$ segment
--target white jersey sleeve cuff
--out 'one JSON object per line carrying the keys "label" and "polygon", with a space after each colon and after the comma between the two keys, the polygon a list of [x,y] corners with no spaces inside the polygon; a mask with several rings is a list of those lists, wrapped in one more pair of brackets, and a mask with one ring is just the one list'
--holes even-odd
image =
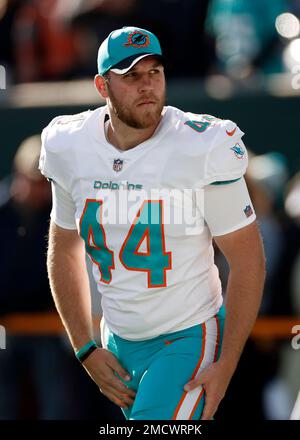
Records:
{"label": "white jersey sleeve cuff", "polygon": [[204,214],[205,220],[213,236],[224,235],[235,231],[244,227],[253,222],[256,218],[255,212],[252,204],[245,180],[243,177],[231,183],[221,182],[217,185],[209,185],[204,188]]}

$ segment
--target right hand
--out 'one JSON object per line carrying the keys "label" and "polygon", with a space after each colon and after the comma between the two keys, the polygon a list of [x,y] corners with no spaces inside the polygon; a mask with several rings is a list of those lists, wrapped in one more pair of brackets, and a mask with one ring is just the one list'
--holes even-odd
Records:
{"label": "right hand", "polygon": [[98,348],[83,362],[83,366],[94,381],[98,386],[101,392],[114,403],[122,408],[126,409],[133,404],[135,395],[136,393],[125,385],[115,374],[115,372],[126,381],[130,381],[131,379],[128,373],[120,364],[115,356],[109,351],[102,348]]}

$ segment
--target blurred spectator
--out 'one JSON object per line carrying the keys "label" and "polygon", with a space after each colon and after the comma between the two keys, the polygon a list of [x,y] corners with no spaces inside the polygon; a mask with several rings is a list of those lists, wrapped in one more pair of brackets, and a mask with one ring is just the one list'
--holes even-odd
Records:
{"label": "blurred spectator", "polygon": [[[290,245],[287,249],[288,234],[285,217],[278,215],[282,210],[284,191],[288,178],[287,164],[284,156],[274,152],[252,158],[247,172],[249,188],[252,194],[255,208],[257,212],[265,247],[267,271],[265,290],[260,312],[261,315],[293,315],[293,310],[291,294],[289,287],[290,279],[290,274],[282,272],[283,268],[290,263],[291,251]],[[266,341],[261,341],[254,344],[255,359],[260,359],[263,364],[270,367],[259,371],[258,375],[261,379],[262,393],[262,406],[265,419],[277,420],[288,419],[293,403],[291,394],[286,382],[283,378],[281,372],[283,364],[283,355],[286,346],[290,347],[290,342],[274,340],[270,338]]]}
{"label": "blurred spectator", "polygon": [[[1,314],[20,310],[24,311],[47,310],[53,307],[53,301],[49,290],[45,264],[45,249],[51,194],[48,182],[41,178],[36,165],[37,156],[40,148],[40,137],[36,135],[25,140],[18,149],[14,159],[14,171],[10,187],[6,189],[6,195],[2,189],[2,197],[7,199],[5,203],[1,202],[1,229],[2,251],[0,269],[1,273],[0,280],[1,285],[0,306]],[[16,272],[15,263],[21,263]]]}
{"label": "blurred spectator", "polygon": [[[54,310],[46,272],[46,238],[48,225],[50,196],[49,184],[40,174],[37,168],[40,149],[40,136],[33,136],[23,142],[16,153],[14,161],[14,171],[10,187],[7,188],[6,195],[2,187],[2,201],[0,207],[1,250],[0,257],[0,320],[16,312],[24,314],[42,312]],[[0,350],[0,419],[17,419],[25,415],[32,418],[36,416],[41,419],[56,419],[67,418],[71,416],[72,403],[71,386],[69,375],[68,355],[62,336],[17,334],[10,328],[6,328],[7,333],[6,350]],[[31,404],[34,409],[28,412]]]}
{"label": "blurred spectator", "polygon": [[168,75],[173,77],[184,76],[193,76],[200,77],[206,75],[209,70],[214,54],[211,37],[203,31],[206,18],[209,0],[157,0],[153,3],[146,0],[3,0],[0,5],[0,40],[5,42],[5,47],[0,47],[0,60],[13,68],[13,79],[17,82],[26,82],[52,80],[66,80],[77,77],[92,76],[97,72],[95,60],[100,42],[114,29],[130,25],[150,29],[162,40],[164,53],[168,62]]}
{"label": "blurred spectator", "polygon": [[[38,163],[41,143],[40,136],[36,135],[25,140],[20,146],[14,158],[14,169],[10,182],[6,179],[0,184],[0,220],[1,242],[0,265],[0,323],[4,320],[11,323],[20,320],[20,313],[23,320],[23,334],[18,321],[19,329],[7,327],[6,350],[0,350],[0,420],[26,418],[47,420],[52,419],[123,419],[121,411],[118,407],[104,397],[86,373],[75,357],[66,336],[45,331],[41,332],[38,325],[45,312],[53,312],[58,317],[50,291],[46,268],[46,247],[50,209],[50,185],[38,170]],[[99,315],[99,296],[95,297],[95,286],[92,286],[94,312]],[[24,322],[29,320],[31,327],[36,327],[34,331],[26,330]],[[13,321],[8,318],[16,317]]]}
{"label": "blurred spectator", "polygon": [[[260,310],[260,314],[273,314],[277,312],[274,309],[274,299],[273,280],[277,273],[285,239],[282,225],[279,219],[277,209],[282,202],[283,196],[283,190],[288,178],[288,170],[286,160],[282,154],[275,152],[251,157],[246,175],[247,183],[256,213],[264,243],[266,259],[266,279],[264,293]],[[287,297],[282,299],[287,302]]]}
{"label": "blurred spectator", "polygon": [[289,11],[299,15],[299,0],[156,0],[152,2],[143,0],[0,0],[0,63],[11,70],[12,79],[17,82],[25,82],[51,80],[66,80],[77,77],[93,76],[96,72],[96,56],[99,44],[108,33],[117,28],[130,25],[147,28],[154,32],[163,43],[163,51],[170,67],[167,71],[169,77],[204,77],[217,70],[235,79],[243,80],[255,73],[266,73],[281,72],[286,62],[283,50],[289,39],[282,38],[276,30],[275,23],[276,19],[281,13]]}
{"label": "blurred spectator", "polygon": [[137,0],[75,0],[61,0],[59,12],[71,24],[74,36],[76,55],[76,76],[86,76],[93,77],[97,72],[96,62],[98,49],[100,44],[109,33],[115,29],[127,25],[131,25],[134,20],[136,8]]}
{"label": "blurred spectator", "polygon": [[[284,207],[286,216],[284,224],[285,238],[284,246],[280,261],[279,268],[273,284],[274,300],[275,298],[273,309],[277,314],[292,315],[300,316],[300,213],[300,171],[290,181],[287,187]],[[280,365],[277,380],[277,386],[272,383],[272,391],[271,402],[278,402],[279,397],[278,382],[281,388],[285,390],[286,410],[286,415],[289,416],[300,388],[300,379],[299,375],[300,367],[300,360],[299,351],[293,347],[291,341],[294,335],[291,327],[291,335],[290,339],[283,343],[280,352]],[[271,418],[275,419],[278,418],[276,412]],[[277,394],[273,393],[275,388]]]}
{"label": "blurred spectator", "polygon": [[65,21],[59,11],[61,0],[24,0],[18,10],[15,16],[12,28],[16,63],[16,77],[18,82],[29,82],[34,81],[67,79],[71,77],[75,66],[76,57],[74,45],[74,37],[67,21]]}
{"label": "blurred spectator", "polygon": [[291,181],[288,190],[285,201],[285,209],[287,214],[293,221],[295,227],[297,231],[296,236],[299,237],[299,240],[297,240],[298,248],[295,252],[294,264],[292,264],[291,271],[290,283],[292,303],[293,305],[293,312],[300,317],[300,172],[298,172]]}
{"label": "blurred spectator", "polygon": [[283,249],[278,263],[278,267],[271,286],[272,290],[272,314],[281,315],[289,315],[296,314],[297,306],[296,296],[297,288],[295,282],[297,278],[295,276],[300,247],[299,196],[299,173],[289,183],[287,189],[287,193],[285,201],[285,214],[282,221],[284,237]]}
{"label": "blurred spectator", "polygon": [[[289,243],[291,246],[291,253],[295,258],[291,261],[289,286],[291,290],[291,296],[293,313],[297,316],[300,316],[300,172],[298,172],[290,182],[286,196],[285,203],[285,209],[287,214],[294,224],[294,243]],[[294,403],[300,388],[300,380],[299,376],[300,366],[300,351],[292,350],[290,345],[283,355],[283,359],[281,373],[289,388],[292,400]]]}
{"label": "blurred spectator", "polygon": [[22,0],[0,0],[0,65],[3,65],[5,67],[7,74],[7,78],[9,82],[15,82],[14,68],[12,67],[16,64],[14,49],[14,45],[13,24],[17,13],[19,9],[22,5]]}
{"label": "blurred spectator", "polygon": [[289,0],[211,0],[210,9],[206,26],[207,32],[215,38],[216,42],[216,52],[219,63],[219,68],[227,74],[235,78],[242,78],[248,76],[257,68],[266,72],[277,72],[282,70],[281,55],[282,50],[280,40],[275,28],[275,19],[279,14],[288,10],[289,4]]}
{"label": "blurred spectator", "polygon": [[169,76],[202,76],[208,71],[212,52],[210,48],[209,40],[204,33],[204,24],[209,0],[197,1],[199,0],[157,0],[153,3],[146,0],[78,0],[74,2],[69,1],[63,1],[64,15],[69,17],[72,21],[76,40],[77,62],[82,74],[93,76],[96,72],[95,59],[100,42],[114,29],[130,25],[148,29],[155,33],[162,42],[164,54],[167,60],[168,72]]}

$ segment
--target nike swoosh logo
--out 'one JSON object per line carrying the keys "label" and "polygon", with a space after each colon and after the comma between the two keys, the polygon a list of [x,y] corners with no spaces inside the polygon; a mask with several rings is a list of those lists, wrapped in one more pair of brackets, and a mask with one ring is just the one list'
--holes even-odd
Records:
{"label": "nike swoosh logo", "polygon": [[236,127],[231,131],[226,130],[227,135],[229,136],[233,136],[237,129],[237,127]]}
{"label": "nike swoosh logo", "polygon": [[180,337],[176,338],[172,340],[168,340],[164,341],[165,343],[165,345],[169,345],[178,340],[183,339],[185,338],[183,337]]}

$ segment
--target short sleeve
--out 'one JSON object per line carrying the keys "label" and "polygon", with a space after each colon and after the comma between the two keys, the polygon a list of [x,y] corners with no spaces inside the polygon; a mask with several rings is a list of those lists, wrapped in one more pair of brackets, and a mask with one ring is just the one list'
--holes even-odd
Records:
{"label": "short sleeve", "polygon": [[75,214],[76,208],[72,198],[64,189],[59,186],[60,185],[53,181],[51,182],[52,194],[52,204],[51,219],[59,226],[65,229],[76,229]]}
{"label": "short sleeve", "polygon": [[204,188],[204,217],[213,237],[214,236],[225,235],[246,226],[251,223],[256,219],[255,213],[246,184],[245,179],[243,178],[231,183],[216,185],[209,185]]}
{"label": "short sleeve", "polygon": [[60,132],[62,126],[60,123],[61,115],[52,120],[48,126],[43,129],[41,136],[41,151],[39,161],[39,170],[49,180],[57,182],[65,191],[70,192],[71,190],[71,183],[69,169],[69,157],[65,148],[69,139]]}
{"label": "short sleeve", "polygon": [[51,128],[56,122],[60,118],[56,116],[49,124],[49,125],[44,128],[41,134],[41,151],[39,161],[39,169],[46,178],[50,180],[55,180],[55,166],[53,154],[49,152],[48,143],[48,133]]}
{"label": "short sleeve", "polygon": [[245,174],[248,164],[248,157],[246,148],[241,138],[244,134],[235,123],[229,120],[221,121],[206,158],[204,179],[204,183],[208,184],[225,181],[233,181],[240,178]]}
{"label": "short sleeve", "polygon": [[51,181],[52,193],[52,204],[51,219],[59,226],[66,229],[76,229],[75,214],[76,208],[71,193],[72,189],[69,168],[69,155],[64,148],[67,144],[68,140],[68,136],[64,136],[62,132],[64,126],[59,122],[63,116],[58,116],[52,120],[48,126],[42,131],[41,138],[42,142],[39,163],[39,169],[44,176]]}
{"label": "short sleeve", "polygon": [[41,149],[39,161],[39,169],[42,174],[49,180],[53,180],[52,174],[50,170],[49,169],[50,164],[49,163],[48,156],[46,152],[45,143],[47,133],[46,132],[46,128],[43,129],[41,136]]}

